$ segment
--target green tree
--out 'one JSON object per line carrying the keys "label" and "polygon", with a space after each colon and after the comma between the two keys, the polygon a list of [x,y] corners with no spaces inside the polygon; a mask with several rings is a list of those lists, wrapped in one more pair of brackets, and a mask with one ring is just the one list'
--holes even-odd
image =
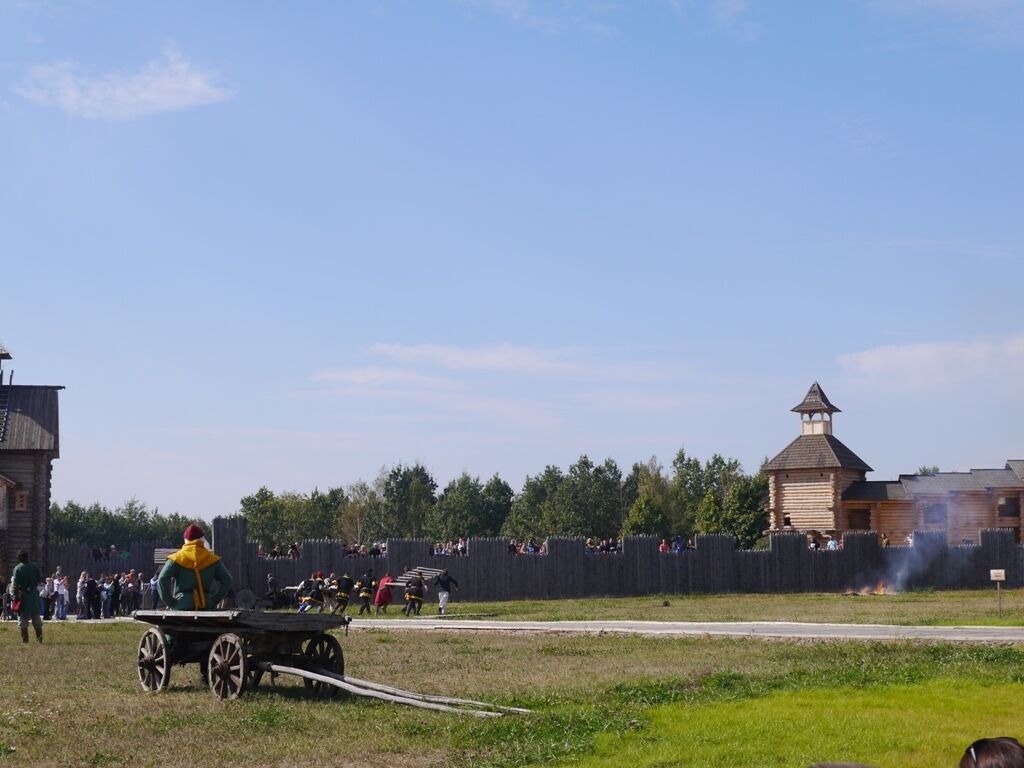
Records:
{"label": "green tree", "polygon": [[937,465],[921,465],[917,470],[917,475],[931,476],[936,475],[941,471]]}
{"label": "green tree", "polygon": [[769,486],[767,473],[760,473],[754,476],[744,476],[731,485],[726,494],[723,505],[723,517],[726,531],[735,536],[738,546],[744,548],[753,547],[769,524],[768,516]]}
{"label": "green tree", "polygon": [[462,536],[474,535],[480,530],[484,512],[483,486],[479,479],[464,472],[448,484],[429,513],[427,529],[431,536],[440,541],[450,541]]}
{"label": "green tree", "polygon": [[285,528],[284,511],[283,505],[276,495],[263,485],[256,493],[241,499],[239,513],[246,519],[248,536],[252,539],[261,543],[268,548],[285,542],[287,535]]}
{"label": "green tree", "polygon": [[501,536],[524,540],[532,537],[543,538],[546,534],[544,526],[545,510],[551,504],[565,478],[560,468],[549,464],[540,475],[533,477],[527,476],[521,491],[512,501],[510,510],[502,525]]}
{"label": "green tree", "polygon": [[718,495],[714,490],[709,488],[706,492],[704,497],[699,504],[696,513],[696,532],[703,534],[718,534],[727,532],[724,517],[722,503]]}
{"label": "green tree", "polygon": [[371,543],[371,532],[376,530],[376,524],[380,521],[383,510],[383,499],[378,488],[360,480],[348,486],[332,534],[338,536],[349,543],[366,544]]}
{"label": "green tree", "polygon": [[621,536],[639,535],[653,535],[661,537],[667,537],[668,523],[663,510],[658,501],[645,493],[642,493],[631,508],[624,522],[621,532]]}
{"label": "green tree", "polygon": [[483,509],[478,529],[471,535],[480,536],[498,536],[506,520],[511,512],[514,495],[513,488],[496,473],[487,482],[483,488]]}
{"label": "green tree", "polygon": [[583,455],[572,465],[555,492],[554,497],[544,504],[542,521],[544,531],[547,535],[612,537],[620,530],[624,519],[621,471],[613,460],[609,459],[597,467],[587,456]]}
{"label": "green tree", "polygon": [[381,537],[406,537],[419,538],[424,534],[427,517],[436,501],[437,483],[426,468],[417,462],[411,468],[398,464],[387,473],[383,489],[384,510]]}
{"label": "green tree", "polygon": [[671,533],[689,537],[695,532],[698,507],[707,491],[704,468],[699,459],[687,455],[685,449],[681,448],[672,461],[672,475],[670,483],[670,494],[671,502],[667,509],[667,514]]}

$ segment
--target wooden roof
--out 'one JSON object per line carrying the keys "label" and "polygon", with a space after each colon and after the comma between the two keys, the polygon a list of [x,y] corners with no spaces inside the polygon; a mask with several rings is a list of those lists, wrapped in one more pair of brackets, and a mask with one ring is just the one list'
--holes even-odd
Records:
{"label": "wooden roof", "polygon": [[912,500],[916,497],[942,495],[950,493],[983,492],[999,489],[1019,491],[1024,489],[1024,480],[1010,465],[1018,462],[1008,462],[1005,469],[973,469],[968,472],[942,472],[932,475],[901,475],[898,481],[859,481],[852,484],[843,492],[842,501],[897,501]]}
{"label": "wooden roof", "polygon": [[802,402],[790,410],[799,413],[815,413],[826,412],[830,414],[842,411],[830,402],[816,380],[811,386]]}
{"label": "wooden roof", "polygon": [[904,486],[899,481],[869,481],[865,480],[852,483],[842,494],[842,501],[887,501],[904,500],[909,498]]}
{"label": "wooden roof", "polygon": [[9,352],[3,345],[4,344],[0,343],[0,360],[8,360],[13,359],[12,355]]}
{"label": "wooden roof", "polygon": [[0,451],[49,451],[59,454],[59,425],[58,392],[64,387],[56,386],[31,386],[15,385],[1,388],[8,393],[8,418],[2,441],[0,441]]}
{"label": "wooden roof", "polygon": [[764,469],[768,471],[806,469],[834,469],[838,468],[851,469],[867,472],[872,471],[871,467],[833,435],[802,435],[797,438],[775,457],[765,465]]}

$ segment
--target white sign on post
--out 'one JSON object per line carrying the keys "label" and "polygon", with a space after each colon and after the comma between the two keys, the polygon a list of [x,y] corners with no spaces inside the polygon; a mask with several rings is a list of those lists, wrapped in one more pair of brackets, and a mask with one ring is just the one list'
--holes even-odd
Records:
{"label": "white sign on post", "polygon": [[996,582],[1001,582],[1006,580],[1005,569],[990,569],[990,580]]}

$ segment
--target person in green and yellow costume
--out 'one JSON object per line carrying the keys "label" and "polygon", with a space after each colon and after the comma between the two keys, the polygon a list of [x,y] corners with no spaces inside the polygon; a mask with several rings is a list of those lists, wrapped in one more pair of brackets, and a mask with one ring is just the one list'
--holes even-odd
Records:
{"label": "person in green and yellow costume", "polygon": [[[161,601],[172,610],[192,611],[199,610],[215,610],[220,602],[229,594],[232,584],[232,577],[220,558],[206,547],[203,528],[191,523],[184,531],[184,547],[169,556],[158,577],[158,589]],[[215,583],[216,589],[212,591]]]}

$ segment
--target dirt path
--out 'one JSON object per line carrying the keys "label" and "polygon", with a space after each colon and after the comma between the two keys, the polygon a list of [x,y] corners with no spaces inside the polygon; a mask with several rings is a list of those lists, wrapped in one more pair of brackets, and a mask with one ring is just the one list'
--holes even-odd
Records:
{"label": "dirt path", "polygon": [[1024,643],[1024,627],[938,626],[908,626],[853,624],[823,624],[792,622],[669,622],[635,621],[509,621],[441,619],[424,617],[416,619],[352,620],[351,630],[374,629],[459,632],[463,631],[537,632],[558,633],[610,633],[669,636],[717,636],[782,639],[849,640],[875,641],[880,640],[926,640],[935,641]]}

